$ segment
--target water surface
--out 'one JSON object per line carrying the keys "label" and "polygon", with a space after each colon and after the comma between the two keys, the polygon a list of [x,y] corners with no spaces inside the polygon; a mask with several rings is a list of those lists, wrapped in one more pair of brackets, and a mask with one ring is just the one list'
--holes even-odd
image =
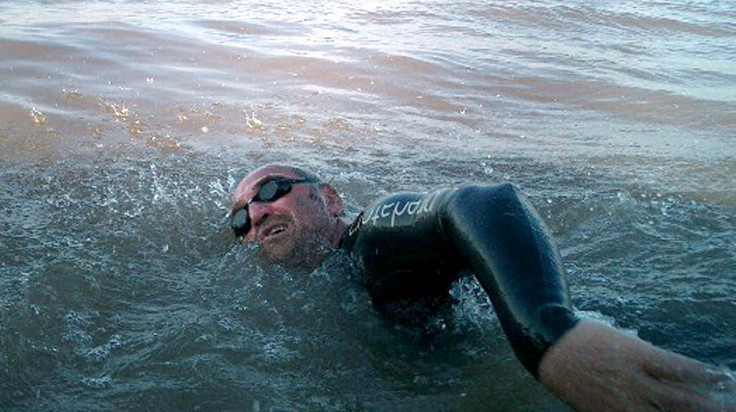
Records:
{"label": "water surface", "polygon": [[398,328],[376,315],[345,256],[336,255],[312,275],[297,274],[255,263],[252,250],[237,245],[225,229],[228,193],[245,173],[266,162],[289,162],[316,170],[343,193],[350,218],[383,193],[476,183],[513,182],[523,190],[554,231],[564,258],[576,307],[615,321],[660,346],[722,366],[736,369],[736,248],[736,188],[732,177],[736,168],[736,8],[728,2],[623,1],[611,6],[582,2],[306,2],[286,5],[281,2],[105,1],[24,2],[12,0],[0,4],[0,362],[0,407],[4,410],[229,410],[567,410],[518,366],[484,295],[473,281],[461,282],[452,291],[460,303],[422,329]]}

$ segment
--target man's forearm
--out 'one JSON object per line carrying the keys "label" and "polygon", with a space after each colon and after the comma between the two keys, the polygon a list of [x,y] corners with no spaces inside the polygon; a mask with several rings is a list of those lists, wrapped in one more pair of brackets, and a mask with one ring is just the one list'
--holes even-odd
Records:
{"label": "man's forearm", "polygon": [[539,362],[547,349],[578,322],[571,307],[563,268],[557,250],[547,229],[532,208],[523,199],[513,186],[507,184],[493,187],[465,187],[456,191],[442,213],[444,232],[452,241],[490,297],[505,333],[521,363],[536,377]]}

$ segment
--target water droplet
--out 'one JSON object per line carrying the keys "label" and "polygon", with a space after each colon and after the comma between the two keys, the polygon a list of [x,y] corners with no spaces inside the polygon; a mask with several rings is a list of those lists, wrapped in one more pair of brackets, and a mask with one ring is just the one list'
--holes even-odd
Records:
{"label": "water droplet", "polygon": [[36,124],[42,125],[46,123],[46,116],[41,112],[35,108],[32,108],[31,113],[31,115],[33,119]]}

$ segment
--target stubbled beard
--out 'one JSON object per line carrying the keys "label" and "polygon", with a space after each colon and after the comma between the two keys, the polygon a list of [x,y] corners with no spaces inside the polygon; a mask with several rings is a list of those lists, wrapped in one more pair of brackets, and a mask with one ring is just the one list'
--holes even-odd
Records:
{"label": "stubbled beard", "polygon": [[299,268],[311,270],[317,268],[325,256],[330,253],[333,249],[330,242],[327,237],[323,234],[307,228],[300,227],[295,229],[289,238],[275,245],[260,245],[259,250],[259,254],[266,260],[270,262],[279,264],[285,267],[295,269]]}

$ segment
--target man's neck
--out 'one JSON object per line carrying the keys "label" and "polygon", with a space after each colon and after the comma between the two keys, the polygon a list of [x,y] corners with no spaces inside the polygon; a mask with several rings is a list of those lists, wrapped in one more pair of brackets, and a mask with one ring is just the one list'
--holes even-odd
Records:
{"label": "man's neck", "polygon": [[354,237],[354,236],[362,225],[362,219],[363,213],[361,212],[353,221],[352,223],[348,225],[344,221],[340,220],[340,233],[341,233],[337,248],[351,249]]}
{"label": "man's neck", "polygon": [[337,217],[331,240],[331,244],[335,249],[339,248],[347,232],[348,226],[341,218]]}

